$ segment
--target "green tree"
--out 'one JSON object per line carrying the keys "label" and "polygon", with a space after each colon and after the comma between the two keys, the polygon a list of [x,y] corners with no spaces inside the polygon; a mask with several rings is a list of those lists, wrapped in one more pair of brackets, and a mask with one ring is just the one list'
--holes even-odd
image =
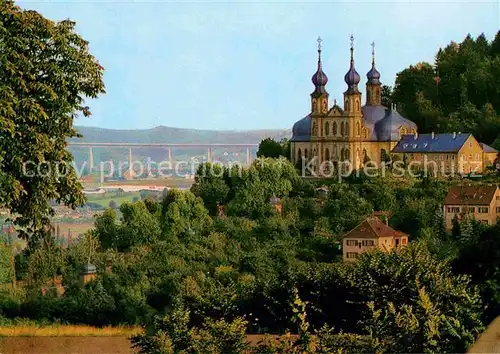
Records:
{"label": "green tree", "polygon": [[417,243],[396,251],[388,253],[379,250],[363,254],[348,275],[355,287],[367,302],[370,316],[362,323],[367,331],[385,345],[380,352],[462,352],[472,343],[483,328],[480,320],[481,312],[481,302],[477,289],[471,286],[469,276],[455,275],[448,264],[432,255],[423,243]]}
{"label": "green tree", "polygon": [[122,250],[123,248],[120,242],[119,226],[116,223],[116,211],[113,209],[106,209],[103,213],[95,218],[94,224],[94,228],[92,231],[99,241],[100,245],[103,250],[113,248]]}
{"label": "green tree", "polygon": [[35,242],[36,236],[42,237],[44,227],[50,223],[49,218],[54,212],[50,203],[53,200],[71,207],[81,204],[84,199],[75,171],[71,168],[72,156],[66,148],[67,140],[78,135],[72,123],[79,113],[89,117],[91,111],[85,104],[85,98],[95,98],[104,91],[103,69],[88,50],[88,43],[74,31],[75,23],[67,20],[56,23],[46,19],[35,11],[23,10],[8,0],[0,2],[0,53],[2,63],[0,67],[0,103],[1,129],[0,158],[2,165],[0,173],[0,204],[18,216],[14,222],[21,227],[20,234],[29,238],[30,242]]}
{"label": "green tree", "polygon": [[119,247],[122,249],[127,249],[133,246],[140,245],[150,245],[158,241],[161,236],[161,229],[160,224],[157,218],[149,212],[149,211],[143,201],[132,203],[125,203],[120,206],[120,211],[122,214],[122,223],[119,234]]}
{"label": "green tree", "polygon": [[392,87],[387,85],[383,85],[382,87],[381,96],[381,102],[383,106],[387,107],[391,107],[391,106],[393,102],[392,95],[392,91],[393,91]]}
{"label": "green tree", "polygon": [[186,353],[215,354],[238,354],[246,352],[249,348],[246,342],[246,335],[245,333],[247,322],[241,318],[237,318],[230,322],[223,319],[216,321],[207,318],[205,322],[201,327],[189,327],[190,313],[181,306],[178,306],[172,313],[155,319],[153,328],[149,334],[139,335],[132,338],[132,342],[135,348],[139,349],[139,353],[154,353],[163,354]]}
{"label": "green tree", "polygon": [[408,68],[397,74],[396,84],[393,94],[393,99],[401,108],[404,114],[418,125],[420,132],[441,131],[471,132],[479,140],[490,143],[500,134],[499,114],[500,110],[500,91],[497,86],[500,82],[500,58],[497,53],[499,31],[491,45],[482,33],[475,40],[470,34],[460,43],[452,42],[445,47],[438,50],[433,65],[429,63],[419,63]]}
{"label": "green tree", "polygon": [[353,228],[362,221],[363,218],[368,216],[373,210],[373,205],[355,191],[351,190],[348,186],[340,185],[334,185],[336,186],[331,186],[324,209],[324,215],[329,218],[330,225],[332,230],[337,236],[341,236],[345,232]]}
{"label": "green tree", "polygon": [[15,269],[14,268],[14,256],[12,247],[8,244],[2,242],[0,245],[0,284],[8,283],[12,281]]}
{"label": "green tree", "polygon": [[202,199],[206,208],[208,209],[211,215],[217,215],[219,203],[220,204],[226,203],[230,189],[224,179],[224,175],[226,172],[224,167],[218,164],[213,164],[208,162],[199,166],[195,175],[195,182],[191,188],[192,193]]}
{"label": "green tree", "polygon": [[172,189],[163,200],[162,205],[162,225],[165,232],[173,236],[178,237],[182,235],[197,234],[205,234],[209,229],[212,224],[212,220],[209,215],[207,209],[205,208],[202,200],[189,191],[183,191]]}
{"label": "green tree", "polygon": [[265,138],[260,142],[257,153],[257,157],[261,157],[278,158],[281,156],[287,156],[287,155],[282,146],[283,145],[271,138]]}
{"label": "green tree", "polygon": [[275,196],[280,198],[289,194],[293,189],[297,182],[298,176],[296,171],[292,164],[282,156],[280,159],[266,158],[259,158],[253,161],[252,165],[246,168],[233,167],[228,173],[228,178],[231,189],[231,194],[234,196],[229,204],[229,213],[233,215],[244,216],[250,217],[256,219],[265,216],[272,212],[272,208],[269,204],[270,198]]}

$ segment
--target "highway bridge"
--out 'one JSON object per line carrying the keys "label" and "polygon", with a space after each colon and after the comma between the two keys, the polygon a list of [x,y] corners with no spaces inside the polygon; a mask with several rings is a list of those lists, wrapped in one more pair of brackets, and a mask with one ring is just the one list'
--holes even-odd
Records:
{"label": "highway bridge", "polygon": [[246,163],[250,164],[252,159],[251,158],[250,149],[258,147],[258,144],[244,144],[222,143],[209,143],[205,144],[195,143],[133,143],[101,142],[68,142],[68,147],[75,147],[88,148],[88,166],[90,171],[94,170],[94,161],[93,148],[103,147],[112,148],[128,148],[128,154],[129,166],[133,166],[133,149],[144,148],[166,148],[168,151],[168,161],[173,163],[173,154],[172,150],[175,148],[184,148],[182,149],[191,148],[196,149],[203,148],[207,148],[207,161],[212,161],[212,148],[246,148]]}

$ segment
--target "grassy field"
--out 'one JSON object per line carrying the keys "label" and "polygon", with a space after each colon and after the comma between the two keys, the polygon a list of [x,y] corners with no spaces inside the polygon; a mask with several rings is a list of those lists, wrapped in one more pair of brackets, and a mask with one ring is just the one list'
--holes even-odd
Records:
{"label": "grassy field", "polygon": [[88,202],[95,203],[100,205],[104,208],[108,208],[111,200],[114,200],[118,206],[126,202],[132,202],[136,198],[140,199],[140,192],[129,192],[119,196],[115,196],[112,194],[97,195],[91,196],[87,196]]}
{"label": "grassy field", "polygon": [[103,327],[101,328],[84,325],[62,325],[40,326],[33,324],[28,324],[24,325],[6,326],[0,328],[0,337],[57,337],[88,337],[120,337],[124,336],[129,337],[141,333],[144,330],[140,327],[129,327],[125,326],[111,327]]}
{"label": "grassy field", "polygon": [[54,228],[55,227],[59,226],[59,231],[61,236],[67,236],[70,230],[71,232],[71,236],[76,237],[81,234],[83,234],[90,229],[93,228],[94,224],[91,220],[87,222],[79,223],[56,222],[53,223]]}

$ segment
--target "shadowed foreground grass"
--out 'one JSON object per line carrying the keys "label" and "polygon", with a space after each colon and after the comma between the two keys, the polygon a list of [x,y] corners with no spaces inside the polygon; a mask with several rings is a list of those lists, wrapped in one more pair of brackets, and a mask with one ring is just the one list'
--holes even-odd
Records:
{"label": "shadowed foreground grass", "polygon": [[48,326],[26,325],[19,325],[15,326],[0,326],[0,336],[7,337],[33,336],[50,337],[82,336],[107,337],[123,336],[128,337],[141,333],[144,330],[140,327],[130,327],[124,326],[110,327],[102,327],[102,328],[83,325],[52,325]]}

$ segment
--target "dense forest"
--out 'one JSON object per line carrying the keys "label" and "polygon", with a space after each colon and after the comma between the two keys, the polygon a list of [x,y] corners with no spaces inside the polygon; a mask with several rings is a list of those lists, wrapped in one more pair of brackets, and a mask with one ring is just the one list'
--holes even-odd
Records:
{"label": "dense forest", "polygon": [[[436,54],[434,63],[421,62],[411,66],[397,74],[394,90],[385,86],[384,95],[386,102],[392,100],[404,114],[408,118],[417,124],[420,132],[427,133],[432,131],[439,132],[470,132],[480,141],[491,145],[500,134],[500,31],[492,41],[488,41],[483,33],[474,39],[470,34],[460,43],[452,42],[444,48],[439,49]],[[500,149],[500,139],[494,145]]]}
{"label": "dense forest", "polygon": [[[95,229],[67,248],[48,235],[37,249],[26,249],[16,255],[14,264],[8,246],[0,253],[1,261],[7,271],[1,274],[5,283],[14,275],[27,286],[0,289],[0,312],[6,325],[17,317],[43,322],[85,323],[94,325],[135,324],[148,325],[148,335],[134,338],[134,343],[145,352],[242,353],[246,346],[245,335],[251,333],[283,334],[282,341],[260,344],[257,352],[268,353],[296,352],[453,352],[462,351],[470,345],[488,322],[498,314],[500,302],[495,290],[500,286],[498,226],[489,227],[467,219],[450,232],[445,231],[440,205],[451,182],[407,177],[366,178],[353,176],[344,183],[331,181],[311,182],[299,177],[293,166],[285,159],[260,158],[248,168],[229,169],[210,164],[200,165],[192,191],[171,190],[162,198],[122,204],[119,219],[112,208],[96,218]],[[407,248],[390,252],[374,251],[366,254],[353,264],[342,263],[340,237],[375,210],[392,211],[391,226],[409,234],[411,242]],[[84,286],[79,281],[80,270],[88,261],[97,266],[97,278]],[[61,296],[49,284],[60,276],[66,291]],[[317,193],[316,188],[326,183],[330,189],[326,196]],[[278,196],[283,207],[279,213],[273,203],[274,196]],[[286,332],[299,335],[300,340],[287,342]]]}

